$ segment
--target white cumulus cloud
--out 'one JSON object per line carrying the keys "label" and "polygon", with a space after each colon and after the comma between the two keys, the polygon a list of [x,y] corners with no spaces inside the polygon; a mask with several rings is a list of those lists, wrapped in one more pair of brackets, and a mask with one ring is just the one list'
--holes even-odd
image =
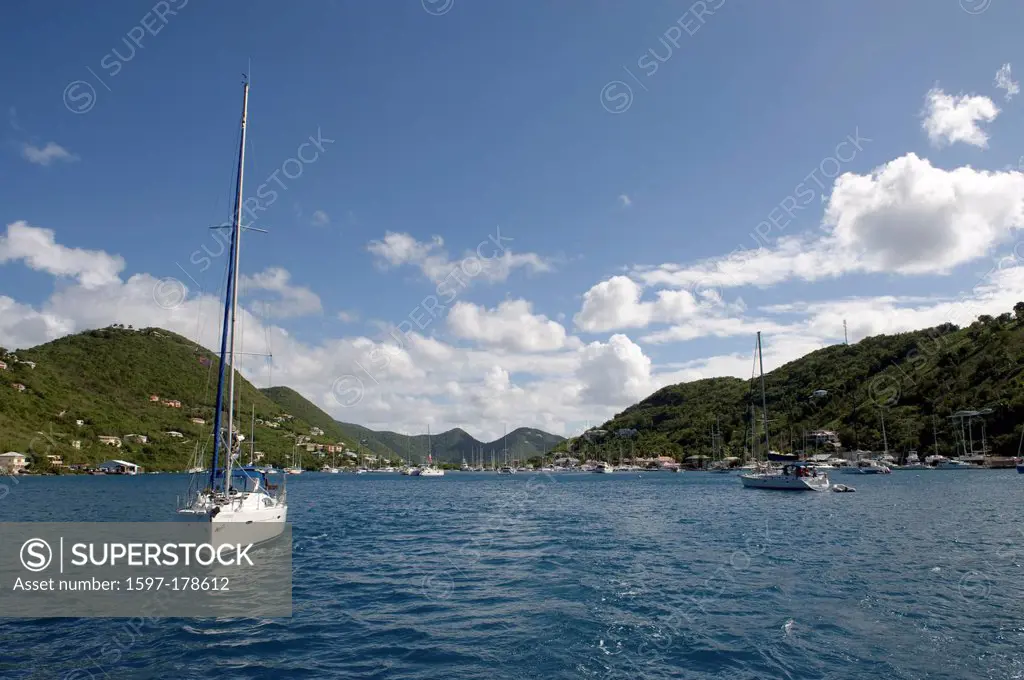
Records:
{"label": "white cumulus cloud", "polygon": [[989,97],[974,95],[949,95],[939,88],[934,88],[927,93],[922,125],[933,145],[940,146],[961,142],[982,148],[988,147],[988,135],[978,124],[992,122],[1000,111]]}
{"label": "white cumulus cloud", "polygon": [[449,329],[459,338],[483,342],[493,346],[522,351],[549,351],[559,349],[571,344],[574,338],[567,337],[565,329],[562,325],[542,315],[533,314],[531,302],[522,299],[503,302],[494,309],[487,309],[469,302],[457,302],[450,311],[447,318]]}
{"label": "white cumulus cloud", "polygon": [[31,226],[22,220],[7,225],[6,235],[0,236],[0,264],[12,261],[21,261],[31,269],[59,276],[75,277],[84,287],[95,287],[117,281],[125,265],[123,258],[100,251],[66,247],[56,243],[53,230]]}

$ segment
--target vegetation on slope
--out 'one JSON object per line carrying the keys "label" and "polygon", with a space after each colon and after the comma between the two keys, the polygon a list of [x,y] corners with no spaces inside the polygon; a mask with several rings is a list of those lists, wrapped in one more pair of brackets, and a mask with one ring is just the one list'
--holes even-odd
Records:
{"label": "vegetation on slope", "polygon": [[[1015,456],[1024,418],[1024,303],[1016,304],[1013,312],[996,317],[984,316],[962,330],[951,324],[915,332],[869,337],[851,346],[839,345],[816,351],[764,375],[771,448],[785,452],[804,449],[802,433],[821,429],[836,431],[845,449],[883,450],[885,440],[891,452],[902,453],[912,450],[953,456],[965,446],[958,422],[949,417],[957,411],[991,409],[991,413],[972,421],[975,451],[980,451],[982,428],[989,454]],[[717,423],[723,455],[743,456],[751,444],[751,403],[756,404],[758,450],[764,451],[764,438],[759,383],[732,378],[715,378],[667,386],[600,426],[611,434],[587,447],[595,454],[615,457],[623,449],[650,455],[712,455],[712,432]],[[637,429],[636,437],[624,440],[613,435],[618,429]],[[582,441],[572,440],[559,449],[581,449]]]}
{"label": "vegetation on slope", "polygon": [[[35,468],[45,468],[46,455],[61,455],[66,464],[94,465],[111,458],[125,459],[151,470],[184,469],[190,465],[197,442],[209,452],[212,442],[212,425],[219,362],[216,356],[180,336],[159,328],[138,329],[110,327],[68,336],[40,346],[11,353],[0,348],[0,359],[9,366],[0,372],[0,451],[18,451],[31,456]],[[310,437],[310,424],[299,416],[281,421],[276,428],[268,424],[255,426],[256,450],[266,453],[265,462],[280,465],[290,461],[296,436],[305,436],[312,442],[335,444],[339,437],[324,436]],[[235,422],[248,437],[253,404],[257,419],[270,423],[288,412],[236,373],[239,412]],[[121,449],[99,443],[99,436],[119,436],[123,443]],[[146,436],[146,444],[126,440],[128,434]],[[181,401],[180,409],[163,405],[166,400]],[[303,459],[307,465],[314,465],[308,453]],[[184,436],[175,438],[167,432],[179,432]],[[159,401],[150,401],[151,394],[159,397]],[[193,424],[193,417],[205,421]],[[14,388],[24,384],[24,392]]]}

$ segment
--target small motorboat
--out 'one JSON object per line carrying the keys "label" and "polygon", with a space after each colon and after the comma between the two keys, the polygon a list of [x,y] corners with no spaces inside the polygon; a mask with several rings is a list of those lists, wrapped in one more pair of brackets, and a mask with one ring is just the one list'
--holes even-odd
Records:
{"label": "small motorboat", "polygon": [[855,492],[856,490],[855,488],[842,484],[836,484],[831,487],[834,492],[844,493]]}

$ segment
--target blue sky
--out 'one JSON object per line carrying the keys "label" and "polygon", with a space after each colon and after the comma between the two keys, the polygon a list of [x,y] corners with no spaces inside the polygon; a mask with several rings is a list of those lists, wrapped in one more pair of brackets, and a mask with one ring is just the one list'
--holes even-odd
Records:
{"label": "blue sky", "polygon": [[[993,256],[1012,252],[1020,174],[1002,171],[1024,155],[1017,99],[994,85],[1001,65],[1017,65],[1024,6],[1000,0],[838,3],[642,2],[486,3],[467,0],[281,3],[170,1],[164,2],[40,3],[5,9],[0,35],[5,71],[2,224],[25,223],[0,243],[0,344],[22,347],[116,320],[166,326],[208,342],[217,314],[204,302],[221,284],[223,257],[204,271],[194,253],[214,244],[208,226],[229,219],[242,71],[251,70],[247,197],[312,137],[333,140],[293,178],[256,220],[271,233],[246,235],[242,254],[254,301],[267,300],[286,314],[249,321],[253,339],[274,337],[274,381],[291,383],[340,418],[398,430],[461,425],[479,436],[498,434],[505,422],[569,432],[587,419],[600,420],[669,381],[748,371],[753,329],[766,329],[766,360],[774,365],[841,338],[841,318],[849,315],[855,337],[939,323],[949,302],[983,281],[975,310],[1000,309],[1017,292],[1012,272],[987,277]],[[437,288],[424,259],[441,271],[498,229],[509,241],[510,265],[459,289],[460,315],[433,321],[386,360],[364,356]],[[751,235],[850,135],[864,140],[838,171],[870,180],[872,171],[913,153],[952,198],[935,206],[912,190],[901,207],[883,190],[914,177],[933,189],[920,164],[893,165],[890,180],[833,194],[832,177],[784,227]],[[764,248],[738,281],[700,273],[740,246]],[[188,288],[180,305],[147,304],[141,289],[171,276]],[[834,274],[770,273],[781,260],[796,261],[802,248],[816,253],[810,266],[820,272],[842,259]],[[962,166],[1001,174],[951,177]],[[257,385],[267,382],[255,362],[246,369]],[[818,227],[830,207],[839,226]],[[89,266],[109,274],[86,281]],[[673,340],[655,334],[682,327]]]}

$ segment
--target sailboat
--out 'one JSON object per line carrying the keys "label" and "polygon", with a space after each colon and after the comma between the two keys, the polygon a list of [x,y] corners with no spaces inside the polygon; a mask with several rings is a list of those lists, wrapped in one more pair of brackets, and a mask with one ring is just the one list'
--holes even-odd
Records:
{"label": "sailboat", "polygon": [[[827,474],[818,472],[805,464],[796,462],[784,465],[781,470],[769,469],[763,472],[754,472],[740,475],[740,479],[744,487],[777,490],[812,491],[823,491],[829,489],[830,485]],[[763,361],[760,330],[757,334],[757,351],[759,366],[762,403],[762,412],[765,434],[765,450],[770,453],[770,447],[763,367]]]}
{"label": "sailboat", "polygon": [[423,477],[435,477],[444,476],[444,470],[434,465],[432,458],[431,443],[430,430],[428,425],[428,446],[427,465],[420,469],[418,476]]}
{"label": "sailboat", "polygon": [[1024,427],[1022,427],[1022,431],[1021,438],[1019,442],[1017,456],[1015,460],[1015,464],[1017,472],[1024,475],[1024,458],[1021,458],[1021,449],[1024,444]]}
{"label": "sailboat", "polygon": [[192,460],[190,466],[187,471],[188,474],[203,474],[207,472],[206,468],[202,465],[201,460],[205,453],[201,451],[200,442],[197,440]]}
{"label": "sailboat", "polygon": [[516,474],[516,468],[510,465],[508,460],[507,443],[507,425],[503,435],[503,457],[504,465],[498,470],[498,474]]}
{"label": "sailboat", "polygon": [[327,473],[336,474],[340,473],[340,469],[336,467],[336,454],[332,453],[331,465],[325,465],[322,469],[322,471]]}
{"label": "sailboat", "polygon": [[292,460],[289,467],[285,468],[284,473],[296,475],[303,473],[303,469],[301,466],[301,453],[298,454],[298,459],[296,457],[298,442],[293,445]]}
{"label": "sailboat", "polygon": [[[247,78],[243,84],[243,99],[235,201],[231,231],[231,256],[229,262],[221,340],[220,360],[213,432],[214,443],[212,464],[205,485],[198,475],[193,477],[188,494],[176,509],[178,518],[196,522],[210,522],[211,538],[224,530],[235,540],[242,536],[253,544],[273,539],[284,531],[288,519],[285,484],[271,484],[265,471],[252,466],[234,465],[235,458],[240,459],[243,436],[235,427],[235,349],[238,294],[240,242],[242,231],[243,182],[249,85]],[[221,426],[225,400],[225,382],[227,382],[227,424],[222,432]],[[225,371],[231,370],[226,381]]]}

